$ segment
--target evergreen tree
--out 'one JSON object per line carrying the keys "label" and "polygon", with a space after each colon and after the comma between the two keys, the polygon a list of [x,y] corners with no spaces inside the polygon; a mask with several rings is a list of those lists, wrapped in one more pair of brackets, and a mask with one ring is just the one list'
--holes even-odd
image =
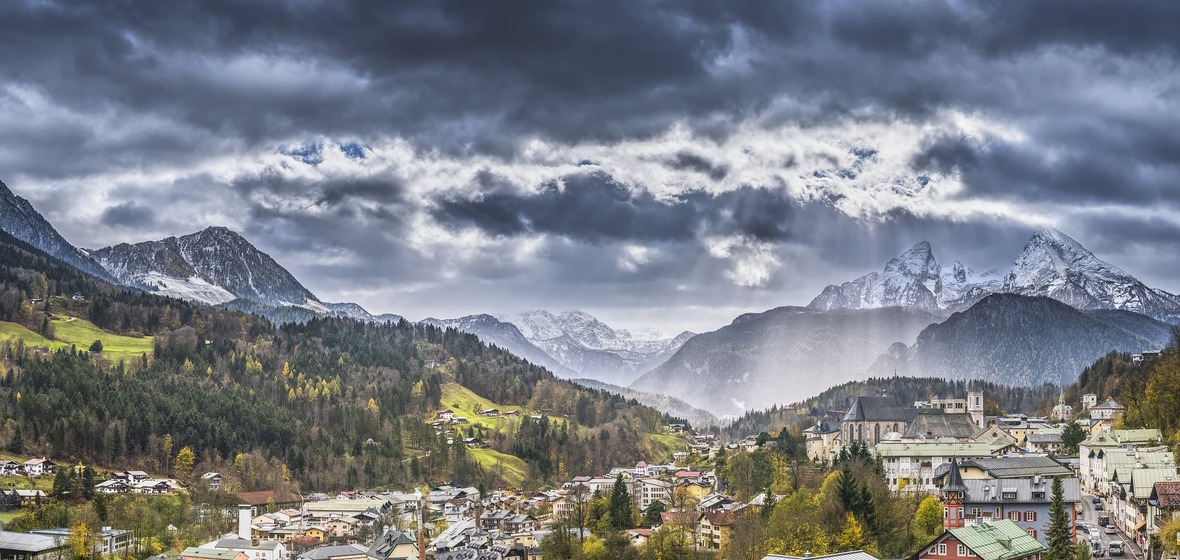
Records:
{"label": "evergreen tree", "polygon": [[610,498],[608,512],[610,516],[612,528],[619,530],[625,530],[633,528],[633,519],[631,498],[626,483],[621,474],[617,476]]}
{"label": "evergreen tree", "polygon": [[1043,560],[1072,560],[1074,555],[1074,549],[1072,541],[1072,527],[1065,506],[1063,484],[1061,478],[1053,478],[1050,511],[1050,523],[1046,536],[1048,543],[1048,549],[1042,556]]}
{"label": "evergreen tree", "polygon": [[1072,455],[1078,454],[1078,448],[1080,443],[1085,440],[1087,433],[1075,422],[1069,422],[1062,432],[1062,442],[1068,453]]}
{"label": "evergreen tree", "polygon": [[17,425],[14,431],[13,437],[9,443],[8,449],[11,453],[18,454],[22,454],[24,445],[21,427]]}

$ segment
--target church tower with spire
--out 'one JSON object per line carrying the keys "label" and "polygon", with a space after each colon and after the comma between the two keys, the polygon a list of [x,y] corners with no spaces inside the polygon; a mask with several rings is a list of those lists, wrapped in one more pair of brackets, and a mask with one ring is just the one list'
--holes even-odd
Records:
{"label": "church tower with spire", "polygon": [[959,471],[957,460],[952,459],[948,473],[940,493],[944,509],[943,526],[947,530],[965,527],[964,507],[963,506],[967,490]]}

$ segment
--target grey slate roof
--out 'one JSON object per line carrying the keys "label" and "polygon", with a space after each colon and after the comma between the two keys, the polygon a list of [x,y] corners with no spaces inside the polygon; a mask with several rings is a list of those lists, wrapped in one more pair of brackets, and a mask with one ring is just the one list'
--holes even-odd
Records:
{"label": "grey slate roof", "polygon": [[68,546],[68,543],[56,538],[48,536],[6,531],[0,531],[0,550],[21,551],[21,552],[36,553],[63,547]]}
{"label": "grey slate roof", "polygon": [[305,560],[327,560],[338,557],[362,555],[366,553],[366,549],[352,545],[328,545],[316,547],[301,554],[297,558]]}
{"label": "grey slate roof", "polygon": [[1006,457],[975,459],[963,462],[966,464],[971,464],[983,470],[994,478],[1019,478],[1037,475],[1048,476],[1072,476],[1074,472],[1051,457],[1030,456],[1026,457]]}
{"label": "grey slate roof", "polygon": [[969,413],[932,413],[932,410],[921,410],[907,426],[904,437],[908,439],[950,437],[958,439],[965,439],[970,438],[978,431],[978,427]]}
{"label": "grey slate roof", "polygon": [[[962,481],[968,490],[964,503],[1047,503],[1051,502],[1052,486],[1052,478],[1040,478],[1040,484],[1034,484],[1033,478],[1021,478],[1019,479],[984,480],[979,479]],[[1081,501],[1080,482],[1077,478],[1066,478],[1062,480],[1064,493],[1064,502],[1069,503],[1076,503]],[[1016,492],[1016,499],[1003,499],[1002,494],[1006,492]],[[1033,492],[1042,492],[1043,496],[1033,498]]]}
{"label": "grey slate roof", "polygon": [[1031,434],[1027,435],[1026,439],[1028,443],[1036,443],[1040,444],[1053,443],[1062,443],[1062,435],[1059,433],[1042,433],[1040,434]]}
{"label": "grey slate roof", "polygon": [[868,421],[909,422],[917,415],[917,409],[901,406],[893,397],[876,397],[862,396],[857,398],[843,420],[847,422],[851,421],[856,422]]}

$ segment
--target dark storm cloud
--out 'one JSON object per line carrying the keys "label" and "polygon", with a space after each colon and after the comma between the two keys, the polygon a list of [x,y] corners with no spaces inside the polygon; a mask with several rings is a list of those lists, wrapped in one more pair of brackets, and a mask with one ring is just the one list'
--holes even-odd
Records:
{"label": "dark storm cloud", "polygon": [[[789,262],[793,250],[809,249],[835,281],[852,271],[877,270],[886,258],[924,238],[936,243],[939,258],[991,264],[1008,260],[1031,229],[1018,221],[941,217],[937,209],[876,209],[879,215],[850,217],[836,207],[861,194],[841,188],[891,152],[851,147],[852,166],[834,155],[826,168],[805,145],[781,155],[785,173],[838,184],[803,201],[791,201],[786,188],[738,187],[747,175],[741,157],[721,157],[691,139],[723,144],[754,127],[796,129],[800,138],[825,135],[824,127],[884,122],[927,126],[929,141],[902,173],[962,181],[961,199],[1031,207],[1100,239],[1106,232],[1132,246],[1167,248],[1171,222],[1058,215],[1058,208],[1151,207],[1164,213],[1180,211],[1180,122],[1177,93],[1180,4],[1173,2],[860,2],[604,1],[446,2],[316,1],[276,3],[183,0],[178,2],[0,3],[0,172],[38,184],[85,184],[92,176],[112,175],[100,220],[118,234],[199,227],[202,219],[237,218],[247,237],[332,289],[434,281],[445,296],[470,278],[518,279],[487,288],[493,298],[539,289],[519,278],[551,279],[552,298],[583,277],[607,290],[624,283],[637,291],[616,296],[630,302],[667,293],[669,278],[685,279],[692,297],[727,297],[732,286],[700,242],[706,236],[739,236],[767,244],[797,277],[773,276],[766,286],[784,289],[801,276],[820,274],[805,263]],[[589,167],[609,169],[611,156],[581,155],[577,146],[596,143],[621,150],[684,125],[691,140],[648,159],[680,174],[682,192],[656,199],[669,185],[618,184],[606,173],[570,174],[562,185],[520,185],[520,176],[497,176],[496,166],[518,164],[533,139],[563,144]],[[412,246],[413,220],[432,218],[453,231],[474,226],[497,240],[538,242],[537,256],[514,261],[503,248],[464,256]],[[416,163],[439,156],[465,171],[375,172],[391,139],[408,143]],[[946,111],[1012,127],[1023,140],[972,136],[947,124]],[[85,229],[67,186],[38,200],[81,239]],[[274,169],[259,173],[249,159],[277,151],[293,155]],[[617,266],[624,244],[652,249],[632,266]],[[702,190],[723,183],[727,193]]]}
{"label": "dark storm cloud", "polygon": [[932,137],[910,163],[919,172],[958,173],[967,188],[966,196],[1021,201],[1087,203],[1117,203],[1138,205],[1176,202],[1178,193],[1175,178],[1180,171],[1180,135],[1177,130],[1180,120],[1170,115],[1146,115],[1135,117],[1100,114],[1056,117],[1050,126],[1031,126],[1031,133],[1041,141],[1034,145],[1010,143],[999,139],[976,139],[958,135],[943,135]]}
{"label": "dark storm cloud", "polygon": [[[947,77],[969,78],[971,68],[948,68],[932,57],[951,48],[962,61],[1029,51],[1048,45],[1100,46],[1131,55],[1175,51],[1176,39],[1169,26],[1179,8],[1164,2],[1117,4],[1063,2],[997,6],[984,3],[778,3],[760,5],[720,2],[617,2],[526,2],[507,7],[479,2],[315,2],[271,4],[232,2],[103,2],[61,6],[8,2],[0,13],[8,31],[0,39],[2,75],[15,82],[33,84],[60,103],[84,111],[131,109],[163,115],[209,132],[227,132],[251,142],[295,135],[311,130],[324,134],[398,133],[428,139],[452,149],[506,150],[504,132],[537,133],[561,139],[614,138],[659,131],[671,121],[722,114],[743,115],[781,94],[823,94],[813,102],[834,108],[877,105],[920,114],[954,103],[966,88]],[[757,70],[716,76],[718,61],[731,54]],[[288,80],[269,80],[265,73],[276,60],[290,64]],[[250,68],[234,70],[234,61],[255,60],[262,75],[250,82]],[[460,130],[476,131],[476,136],[456,137]]]}
{"label": "dark storm cloud", "polygon": [[113,227],[136,228],[141,228],[152,225],[155,220],[154,212],[151,208],[138,205],[133,201],[106,208],[102,213],[100,220],[102,224]]}
{"label": "dark storm cloud", "polygon": [[729,172],[728,166],[722,165],[716,165],[705,158],[696,154],[685,151],[681,151],[673,159],[668,162],[669,167],[679,170],[691,170],[704,175],[715,181],[719,181],[727,176]]}
{"label": "dark storm cloud", "polygon": [[634,192],[604,173],[589,173],[565,177],[561,185],[550,183],[533,196],[498,193],[475,199],[443,200],[433,215],[442,222],[454,226],[476,226],[493,235],[511,236],[534,233],[552,234],[592,243],[608,241],[683,241],[693,239],[703,234],[748,236],[761,241],[781,241],[786,240],[793,204],[785,193],[762,188],[746,187],[718,194],[695,191],[685,192],[668,201],[658,200],[646,191]]}

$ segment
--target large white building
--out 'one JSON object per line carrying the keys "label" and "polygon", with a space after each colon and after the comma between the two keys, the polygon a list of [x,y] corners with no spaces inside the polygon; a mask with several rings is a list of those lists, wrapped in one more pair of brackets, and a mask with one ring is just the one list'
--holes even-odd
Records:
{"label": "large white building", "polygon": [[928,442],[884,442],[877,445],[875,449],[883,464],[887,481],[891,490],[911,492],[936,492],[938,488],[934,480],[936,468],[953,460],[976,459],[991,457],[991,446],[985,443],[963,442],[947,438]]}

